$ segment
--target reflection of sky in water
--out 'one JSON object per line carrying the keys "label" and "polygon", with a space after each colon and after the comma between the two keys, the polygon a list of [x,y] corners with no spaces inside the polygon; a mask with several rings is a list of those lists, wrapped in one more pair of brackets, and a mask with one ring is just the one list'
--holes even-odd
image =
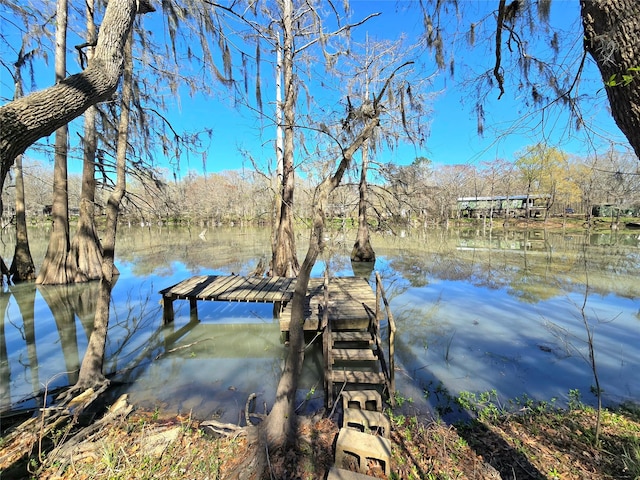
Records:
{"label": "reflection of sky in water", "polygon": [[[569,389],[580,389],[586,402],[592,400],[589,390],[593,382],[587,360],[586,335],[580,312],[583,288],[568,269],[560,280],[552,267],[545,267],[546,254],[527,254],[527,267],[542,266],[546,280],[524,275],[518,283],[510,278],[521,267],[519,251],[492,258],[491,271],[497,275],[485,281],[482,264],[457,256],[449,258],[424,250],[428,240],[411,249],[399,238],[393,248],[381,248],[375,270],[381,271],[398,327],[396,358],[398,390],[424,406],[423,388],[434,390],[440,382],[454,394],[462,390],[478,392],[495,388],[503,400],[526,394],[537,399],[565,398]],[[257,264],[255,256],[234,258],[233,266],[214,269],[185,264],[182,260],[162,262],[141,276],[131,261],[117,262],[121,273],[113,291],[106,364],[107,371],[120,371],[134,364],[140,366],[122,377],[134,401],[146,407],[210,417],[221,413],[225,421],[236,422],[249,393],[259,393],[259,412],[265,400],[271,406],[285,351],[269,304],[209,302],[198,302],[200,325],[190,325],[189,304],[185,301],[175,301],[176,323],[163,329],[159,290],[193,275],[247,273]],[[3,327],[8,355],[0,380],[0,404],[2,408],[32,394],[35,388],[63,386],[70,382],[65,372],[76,367],[86,348],[88,331],[78,319],[65,327],[63,308],[55,316],[40,294],[36,292],[34,305],[37,370],[31,368],[30,355],[35,354],[25,344],[25,327],[15,297],[10,294]],[[640,335],[639,302],[629,275],[613,271],[596,279],[598,288],[589,296],[585,312],[594,334],[597,365],[606,400],[640,399],[640,354],[634,344]],[[302,387],[322,390],[320,352],[312,347],[308,352]],[[334,275],[353,275],[347,251],[328,260]],[[556,248],[552,257],[562,262],[570,261],[569,255]],[[319,260],[312,275],[321,276],[326,265]],[[469,271],[474,280],[452,276]],[[27,286],[10,287],[16,295]],[[59,328],[70,333],[75,342],[60,333]],[[171,333],[183,330],[179,338]],[[241,242],[235,250],[244,251]],[[634,257],[627,252],[626,262]]]}
{"label": "reflection of sky in water", "polygon": [[[398,327],[397,361],[402,373],[398,376],[400,389],[407,387],[419,399],[421,395],[420,388],[429,386],[432,391],[441,382],[450,392],[468,391],[477,392],[495,389],[503,400],[527,393],[531,397],[540,399],[565,398],[570,388],[582,391],[584,401],[591,402],[590,386],[594,384],[588,360],[587,336],[580,309],[584,298],[576,293],[532,304],[520,302],[504,290],[473,287],[463,281],[437,281],[424,288],[410,288],[394,298],[391,304]],[[640,323],[635,316],[638,302],[612,296],[590,295],[585,310],[589,325],[593,332],[597,367],[605,399],[615,401],[640,399],[640,352],[634,347],[640,331]]]}

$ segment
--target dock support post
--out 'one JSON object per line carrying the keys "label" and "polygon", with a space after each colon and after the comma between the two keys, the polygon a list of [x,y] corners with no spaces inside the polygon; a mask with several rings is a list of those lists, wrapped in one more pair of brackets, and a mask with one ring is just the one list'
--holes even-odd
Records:
{"label": "dock support post", "polygon": [[283,303],[279,301],[277,301],[273,303],[273,317],[277,319],[281,318],[281,314],[283,309]]}
{"label": "dock support post", "polygon": [[190,321],[198,321],[197,301],[194,297],[189,299],[190,305]]}
{"label": "dock support post", "polygon": [[171,297],[167,296],[163,296],[163,324],[165,325],[169,323],[173,322],[174,318],[173,301],[175,300]]}

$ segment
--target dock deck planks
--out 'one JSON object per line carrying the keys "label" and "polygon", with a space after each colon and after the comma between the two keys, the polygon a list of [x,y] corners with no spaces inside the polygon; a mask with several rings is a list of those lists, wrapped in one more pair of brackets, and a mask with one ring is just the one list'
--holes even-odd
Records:
{"label": "dock deck planks", "polygon": [[[377,336],[371,326],[379,324],[376,318],[378,310],[376,293],[369,283],[361,277],[334,277],[329,280],[327,309],[329,325],[323,334],[323,355],[325,359],[325,370],[324,374],[327,405],[331,404],[335,385],[353,384],[358,389],[371,388],[392,390],[392,383],[388,383],[383,351]],[[163,316],[165,324],[174,320],[173,302],[178,299],[190,301],[192,320],[197,320],[197,301],[260,302],[275,304],[274,315],[280,314],[280,331],[288,333],[292,314],[291,302],[293,298],[297,280],[293,278],[275,277],[211,276],[202,275],[192,277],[160,291],[163,299]],[[319,331],[325,297],[323,278],[312,278],[309,282],[305,299],[303,329],[309,331]]]}
{"label": "dock deck planks", "polygon": [[[281,303],[284,307],[280,319],[280,331],[288,331],[291,317],[290,305],[297,280],[293,278],[279,277],[247,277],[236,275],[199,275],[184,280],[159,292],[163,298],[165,323],[172,321],[174,316],[173,307],[173,300],[189,300],[193,310],[197,301],[261,302],[266,303]],[[359,277],[335,277],[329,281],[329,317],[343,328],[363,328],[375,312],[375,294],[367,281]],[[319,323],[321,310],[320,306],[323,301],[323,279],[313,277],[309,283],[305,308],[304,330],[317,330]]]}
{"label": "dock deck planks", "polygon": [[[363,329],[367,327],[371,318],[375,316],[376,306],[376,297],[372,288],[366,280],[360,277],[334,277],[329,280],[329,302],[328,306],[329,320],[334,324],[339,325],[341,329]],[[323,279],[313,278],[309,283],[305,313],[304,330],[317,330],[320,322],[321,310],[320,306],[323,302]],[[280,331],[288,331],[291,317],[291,309],[289,304],[283,311],[280,320]]]}

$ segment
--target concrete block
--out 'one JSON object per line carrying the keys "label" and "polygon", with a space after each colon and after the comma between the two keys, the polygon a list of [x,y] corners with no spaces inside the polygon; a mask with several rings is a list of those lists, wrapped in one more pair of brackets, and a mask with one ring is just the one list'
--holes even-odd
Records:
{"label": "concrete block", "polygon": [[376,435],[380,435],[389,438],[391,426],[389,418],[381,412],[375,411],[363,410],[356,408],[346,408],[343,413],[343,422],[342,426],[348,428],[352,428],[365,433],[370,433]]}
{"label": "concrete block", "polygon": [[375,390],[357,390],[352,391],[342,391],[343,407],[343,411],[349,408],[357,408],[364,410],[382,411],[382,398],[379,392]]}
{"label": "concrete block", "polygon": [[389,439],[379,436],[372,435],[348,428],[342,428],[339,433],[336,445],[335,461],[335,465],[339,468],[350,463],[350,459],[355,459],[359,473],[366,473],[368,469],[368,461],[373,460],[378,461],[387,478],[390,474],[391,443]]}

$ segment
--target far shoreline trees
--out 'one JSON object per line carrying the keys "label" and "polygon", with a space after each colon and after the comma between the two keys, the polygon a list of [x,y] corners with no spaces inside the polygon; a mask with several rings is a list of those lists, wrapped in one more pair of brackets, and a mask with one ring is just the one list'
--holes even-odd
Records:
{"label": "far shoreline trees", "polygon": [[[443,225],[447,217],[454,220],[457,197],[527,194],[527,170],[515,168],[531,152],[550,148],[532,144],[512,160],[500,159],[478,165],[437,165],[421,157],[406,165],[390,165],[369,180],[369,224],[382,228],[386,224],[402,225],[412,219],[416,226]],[[128,186],[130,198],[123,203],[120,219],[125,225],[181,225],[201,230],[224,226],[270,226],[272,199],[269,180],[257,172],[249,170],[232,171],[202,175],[191,172],[180,179],[169,179],[170,172],[157,172],[159,182],[153,187],[143,185],[139,180],[131,179]],[[639,166],[633,154],[610,149],[594,157],[580,158],[558,150],[556,154],[566,162],[549,164],[553,171],[540,171],[540,176],[532,179],[536,185],[531,194],[552,194],[551,174],[560,181],[555,183],[557,200],[550,211],[550,215],[562,215],[568,207],[577,215],[588,216],[594,205],[617,204],[627,208],[640,203]],[[48,186],[44,192],[34,178],[46,178],[52,175],[50,167],[31,160],[27,156],[24,160],[26,199],[30,224],[40,224],[49,220],[42,212],[48,197]],[[355,178],[346,180],[330,198],[326,214],[337,225],[356,226],[358,215],[358,185]],[[311,218],[313,186],[304,176],[298,178],[298,192],[294,215],[300,220]],[[98,191],[96,220],[100,223],[108,192],[103,189]],[[69,178],[70,191],[80,191],[81,176],[72,174]],[[71,196],[70,211],[78,212],[78,196]],[[3,197],[5,204],[13,204],[13,187]],[[76,228],[77,212],[70,217],[72,231]]]}

